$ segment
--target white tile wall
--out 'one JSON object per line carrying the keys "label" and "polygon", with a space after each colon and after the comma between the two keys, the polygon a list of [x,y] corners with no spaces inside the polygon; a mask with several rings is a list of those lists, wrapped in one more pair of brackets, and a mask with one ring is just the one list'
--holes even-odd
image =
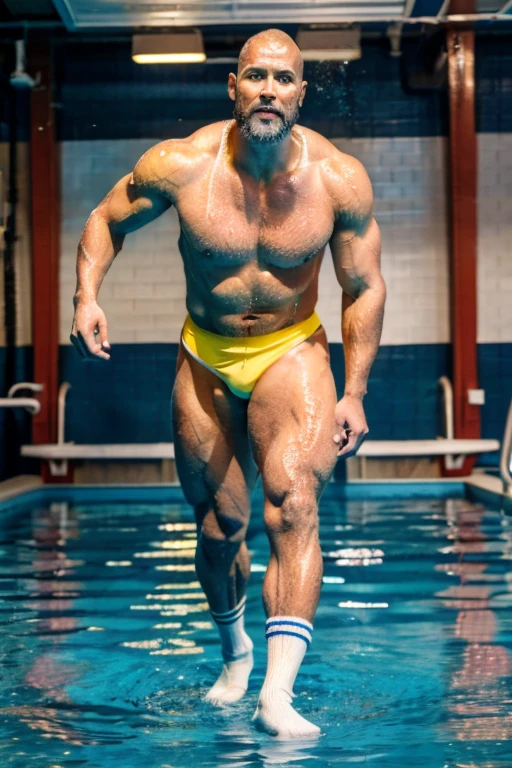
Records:
{"label": "white tile wall", "polygon": [[[341,150],[358,158],[365,166],[373,183],[375,202],[375,213],[382,232],[382,270],[387,283],[388,295],[382,341],[385,346],[416,343],[441,343],[449,341],[449,262],[447,224],[446,140],[440,137],[428,138],[394,138],[335,140],[335,145]],[[331,341],[341,341],[339,288],[333,276],[330,255],[326,254],[320,281],[319,310]]]}
{"label": "white tile wall", "polygon": [[[383,344],[436,343],[449,341],[448,270],[448,251],[446,225],[446,179],[445,140],[441,138],[401,138],[340,140],[334,142],[340,149],[356,156],[366,167],[374,184],[376,214],[383,233],[383,269],[388,285],[388,300],[383,339]],[[185,281],[177,245],[178,221],[175,211],[170,211],[144,229],[127,237],[125,245],[106,278],[100,293],[100,304],[107,314],[110,342],[177,342],[185,313]],[[119,178],[131,170],[139,157],[153,142],[148,140],[65,142],[62,146],[63,188],[62,193],[61,290],[61,343],[68,343],[72,317],[72,298],[75,286],[75,256],[80,234],[90,212]],[[318,308],[331,341],[341,341],[340,321],[341,299],[330,256],[327,252],[321,272]]]}
{"label": "white tile wall", "polygon": [[[374,184],[376,213],[383,235],[383,269],[388,285],[388,300],[382,344],[436,343],[449,341],[448,247],[446,227],[446,140],[436,138],[338,140],[335,145],[363,161]],[[128,237],[102,288],[99,300],[107,314],[112,342],[177,342],[185,311],[185,286],[180,254],[177,249],[178,221],[172,210],[146,228]],[[478,338],[480,342],[512,342],[512,134],[479,134]],[[60,278],[61,300],[60,343],[67,343],[73,314],[71,301],[75,285],[75,258],[78,239],[89,213],[120,176],[128,172],[153,140],[67,142],[62,145],[62,230]],[[18,345],[31,344],[31,243],[30,234],[29,145],[20,143],[18,156],[19,170],[18,242],[16,246],[17,276]],[[332,341],[340,341],[340,295],[328,252],[321,271],[318,309]],[[3,326],[3,272],[0,268],[0,346],[6,342]],[[4,143],[0,145],[0,169],[8,175],[8,146]]]}
{"label": "white tile wall", "polygon": [[[121,252],[114,262],[100,290],[99,304],[106,313],[111,343],[144,342],[177,342],[185,315],[185,282],[181,258],[177,245],[179,226],[176,211],[172,209],[143,229],[128,236]],[[151,140],[124,140],[120,141],[94,141],[66,142],[62,144],[62,210],[60,288],[60,343],[68,343],[73,314],[72,299],[75,289],[75,265],[78,240],[90,212],[121,177],[132,170],[139,157],[155,142]]]}
{"label": "white tile wall", "polygon": [[[18,346],[30,345],[32,337],[31,324],[32,320],[31,271],[31,233],[30,210],[30,151],[28,143],[19,143],[17,149],[17,182],[18,202],[16,210],[16,222],[18,238],[15,245],[17,336],[16,342]],[[7,143],[1,142],[0,147],[0,170],[3,180],[1,193],[4,198],[0,203],[3,207],[8,191],[9,160],[9,148]],[[0,259],[0,346],[5,346],[4,308],[3,259]]]}
{"label": "white tile wall", "polygon": [[479,163],[478,194],[479,203],[478,212],[478,342],[512,342],[512,134],[479,134],[478,139],[478,159]]}

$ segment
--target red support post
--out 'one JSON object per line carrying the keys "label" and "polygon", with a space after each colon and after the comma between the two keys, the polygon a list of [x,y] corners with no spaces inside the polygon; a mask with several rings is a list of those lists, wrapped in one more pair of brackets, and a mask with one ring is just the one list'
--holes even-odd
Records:
{"label": "red support post", "polygon": [[[478,388],[477,359],[477,143],[475,127],[474,36],[473,30],[449,29],[447,34],[450,125],[451,234],[451,294],[454,404],[454,426],[456,438],[480,438],[480,407],[469,403],[468,390]],[[475,461],[475,457],[469,457],[460,471],[448,473],[462,475],[470,473]],[[456,11],[452,4],[450,11],[454,13],[468,11],[466,0],[457,0],[456,5],[462,8]]]}
{"label": "red support post", "polygon": [[[32,261],[34,380],[45,385],[40,397],[41,412],[33,417],[33,444],[56,442],[57,432],[58,356],[59,334],[59,257],[60,195],[59,151],[56,139],[52,87],[52,45],[46,41],[37,41],[30,45],[28,51],[28,70],[39,78],[38,85],[33,89],[31,99],[31,184],[32,206]],[[43,466],[42,475],[47,480],[47,472]]]}

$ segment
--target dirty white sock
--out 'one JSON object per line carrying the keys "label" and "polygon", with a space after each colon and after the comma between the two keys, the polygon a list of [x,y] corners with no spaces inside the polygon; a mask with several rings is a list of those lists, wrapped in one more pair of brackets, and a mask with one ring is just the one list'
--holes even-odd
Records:
{"label": "dirty white sock", "polygon": [[282,739],[301,738],[309,738],[319,735],[320,729],[298,714],[292,706],[293,686],[299,669],[312,637],[312,625],[306,620],[300,617],[284,616],[275,616],[268,619],[266,625],[266,634],[268,645],[268,660],[267,671],[253,720],[258,728]]}
{"label": "dirty white sock", "polygon": [[253,643],[245,631],[244,626],[244,615],[246,599],[245,595],[235,608],[225,613],[210,612],[218,628],[220,636],[224,663],[221,674],[214,685],[206,695],[205,700],[217,706],[238,701],[243,696],[247,689],[249,675],[253,666]]}

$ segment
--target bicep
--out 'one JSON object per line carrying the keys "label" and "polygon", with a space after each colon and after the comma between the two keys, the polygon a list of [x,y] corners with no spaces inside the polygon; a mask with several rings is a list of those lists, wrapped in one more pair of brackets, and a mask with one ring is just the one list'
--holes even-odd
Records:
{"label": "bicep", "polygon": [[124,235],[138,229],[156,218],[171,206],[171,201],[164,195],[154,190],[136,185],[133,179],[133,174],[128,174],[119,181],[95,210],[95,214],[102,217],[107,223],[113,232],[119,235]]}
{"label": "bicep", "polygon": [[382,282],[380,267],[381,240],[379,227],[375,219],[372,215],[364,225],[350,228],[335,228],[330,243],[334,266],[338,281],[344,292],[355,298],[369,288]]}

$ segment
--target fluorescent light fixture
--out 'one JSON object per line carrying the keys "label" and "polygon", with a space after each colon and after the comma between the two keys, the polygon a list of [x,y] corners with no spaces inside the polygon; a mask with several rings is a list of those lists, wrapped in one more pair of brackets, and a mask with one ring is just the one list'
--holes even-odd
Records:
{"label": "fluorescent light fixture", "polygon": [[203,63],[206,59],[202,35],[198,29],[190,31],[167,34],[134,35],[132,39],[132,59],[139,64],[178,63]]}
{"label": "fluorescent light fixture", "polygon": [[361,58],[361,48],[360,44],[361,34],[360,27],[356,26],[350,29],[303,29],[299,30],[296,41],[305,61],[321,61],[325,60],[346,61],[352,61]]}

